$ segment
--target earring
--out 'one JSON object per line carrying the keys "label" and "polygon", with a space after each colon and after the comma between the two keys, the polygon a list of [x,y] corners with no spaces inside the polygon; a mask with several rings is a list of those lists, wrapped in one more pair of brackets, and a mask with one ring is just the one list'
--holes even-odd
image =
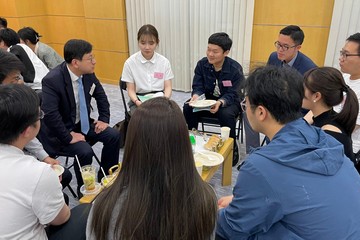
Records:
{"label": "earring", "polygon": [[313,100],[314,103],[316,103],[316,100]]}

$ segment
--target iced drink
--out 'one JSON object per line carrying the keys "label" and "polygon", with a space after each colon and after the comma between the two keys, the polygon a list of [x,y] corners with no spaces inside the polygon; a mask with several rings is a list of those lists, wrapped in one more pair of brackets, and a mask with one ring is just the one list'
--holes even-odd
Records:
{"label": "iced drink", "polygon": [[95,189],[96,177],[96,170],[94,166],[90,165],[86,165],[82,167],[82,176],[84,184],[84,186],[87,191],[91,191]]}

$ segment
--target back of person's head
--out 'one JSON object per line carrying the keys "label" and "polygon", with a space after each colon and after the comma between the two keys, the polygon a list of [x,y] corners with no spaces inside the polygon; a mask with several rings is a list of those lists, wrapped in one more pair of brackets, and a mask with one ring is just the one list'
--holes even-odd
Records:
{"label": "back of person's head", "polygon": [[7,27],[8,24],[6,19],[2,17],[0,17],[0,29],[4,28],[8,28]]}
{"label": "back of person's head", "polygon": [[30,27],[25,27],[19,30],[18,29],[18,34],[20,38],[24,41],[29,40],[32,44],[36,44],[41,36],[41,35],[32,28]]}
{"label": "back of person's head", "polygon": [[208,44],[213,44],[221,47],[223,50],[225,52],[231,49],[232,45],[232,41],[228,35],[227,33],[223,32],[219,32],[211,35],[208,40]]}
{"label": "back of person's head", "polygon": [[14,30],[9,28],[5,28],[0,30],[0,42],[3,41],[7,47],[9,47],[16,44],[20,43],[20,39],[18,35]]}
{"label": "back of person's head", "polygon": [[[106,239],[106,235],[110,230],[115,232],[115,239],[208,239],[214,230],[216,215],[216,196],[210,186],[202,180],[195,167],[188,131],[184,117],[179,107],[174,101],[162,97],[149,100],[138,107],[132,116],[128,128],[122,165],[118,176],[114,183],[98,197],[99,205],[95,205],[92,224],[97,239]],[[115,213],[117,223],[115,229],[109,229],[111,214],[114,207],[118,202],[122,198],[120,212]]]}
{"label": "back of person's head", "polygon": [[0,85],[0,143],[5,144],[10,144],[17,140],[20,135],[25,129],[31,125],[35,124],[39,119],[39,99],[36,93],[29,87],[24,85],[16,84],[11,84],[7,85]]}
{"label": "back of person's head", "polygon": [[339,122],[345,130],[347,134],[351,134],[355,127],[356,123],[357,116],[359,111],[359,104],[355,92],[350,88],[346,84],[340,71],[334,68],[330,67],[318,67],[320,68],[315,68],[308,71],[304,74],[304,84],[307,89],[314,93],[319,92],[323,101],[328,107],[332,107],[340,104],[345,99],[342,110],[334,119]]}
{"label": "back of person's head", "polygon": [[291,68],[271,66],[264,66],[256,69],[250,74],[245,83],[245,95],[249,98],[251,109],[261,105],[268,110],[276,121],[282,124],[285,124],[302,116],[301,112],[302,100],[304,95],[303,80],[301,75],[295,70]]}
{"label": "back of person's head", "polygon": [[280,34],[288,36],[290,36],[293,41],[294,41],[296,45],[300,45],[303,43],[304,39],[304,33],[300,27],[295,25],[290,25],[280,30]]}
{"label": "back of person's head", "polygon": [[154,37],[157,44],[159,43],[159,37],[157,29],[152,25],[151,24],[148,24],[144,25],[138,30],[137,39],[139,41],[141,40],[142,36],[144,36],[146,35]]}
{"label": "back of person's head", "polygon": [[354,42],[358,44],[358,53],[360,53],[360,33],[356,33],[350,36],[345,40],[349,41]]}
{"label": "back of person's head", "polygon": [[13,54],[0,49],[0,84],[2,84],[5,78],[10,74],[16,71],[17,71],[21,72],[25,70],[25,68],[22,62]]}
{"label": "back of person's head", "polygon": [[91,52],[92,50],[92,45],[88,42],[84,40],[78,39],[71,39],[65,43],[64,50],[64,58],[66,62],[67,63],[71,63],[73,59],[82,60],[83,56],[86,54]]}

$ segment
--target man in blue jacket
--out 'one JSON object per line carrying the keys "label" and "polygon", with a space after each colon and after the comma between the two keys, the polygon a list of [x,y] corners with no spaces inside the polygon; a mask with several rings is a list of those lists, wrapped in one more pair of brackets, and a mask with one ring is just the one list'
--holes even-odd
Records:
{"label": "man in blue jacket", "polygon": [[[277,50],[271,53],[268,60],[267,65],[272,65],[280,67],[291,67],[295,69],[302,75],[307,71],[317,66],[311,59],[304,54],[299,51],[301,47],[304,40],[304,33],[300,27],[295,25],[290,25],[280,30],[279,34],[278,39],[274,44]],[[254,132],[249,126],[247,119],[245,117],[245,124],[247,152],[252,148],[260,146],[259,134]],[[302,113],[305,115],[308,110],[302,109]]]}
{"label": "man in blue jacket", "polygon": [[[235,138],[235,130],[237,118],[241,109],[240,106],[240,93],[241,87],[244,77],[241,65],[236,61],[228,57],[228,55],[232,45],[232,41],[227,34],[223,32],[211,34],[208,40],[208,46],[206,52],[207,56],[198,61],[195,71],[192,87],[193,89],[190,103],[196,101],[200,96],[204,96],[208,99],[216,100],[216,104],[208,111],[202,111],[194,112],[192,107],[189,105],[189,101],[184,104],[183,111],[189,130],[198,128],[199,119],[204,116],[209,117],[217,117],[221,126],[226,126],[230,128],[230,137]],[[236,142],[234,145],[234,152],[233,165],[236,165],[238,158],[238,150]]]}
{"label": "man in blue jacket", "polygon": [[255,70],[249,77],[245,84],[245,100],[244,105],[250,124],[253,129],[266,135],[270,140],[269,144],[252,152],[245,161],[239,172],[237,181],[233,191],[233,196],[225,197],[219,200],[219,213],[216,232],[218,239],[360,239],[359,217],[360,213],[360,177],[353,166],[352,162],[345,156],[342,145],[332,137],[321,130],[310,125],[302,118],[300,110],[304,93],[302,76],[290,68],[279,68],[271,66],[266,66]]}

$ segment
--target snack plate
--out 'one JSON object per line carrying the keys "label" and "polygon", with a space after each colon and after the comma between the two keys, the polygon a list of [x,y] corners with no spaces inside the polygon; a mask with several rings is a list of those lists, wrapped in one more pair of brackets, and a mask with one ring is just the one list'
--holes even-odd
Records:
{"label": "snack plate", "polygon": [[221,154],[214,152],[205,150],[203,151],[195,152],[194,157],[195,161],[200,161],[202,162],[204,166],[216,166],[222,163],[224,160],[223,156]]}
{"label": "snack plate", "polygon": [[189,103],[190,106],[198,108],[204,108],[212,106],[216,104],[216,101],[214,100],[198,100],[196,101],[195,101],[191,103]]}

